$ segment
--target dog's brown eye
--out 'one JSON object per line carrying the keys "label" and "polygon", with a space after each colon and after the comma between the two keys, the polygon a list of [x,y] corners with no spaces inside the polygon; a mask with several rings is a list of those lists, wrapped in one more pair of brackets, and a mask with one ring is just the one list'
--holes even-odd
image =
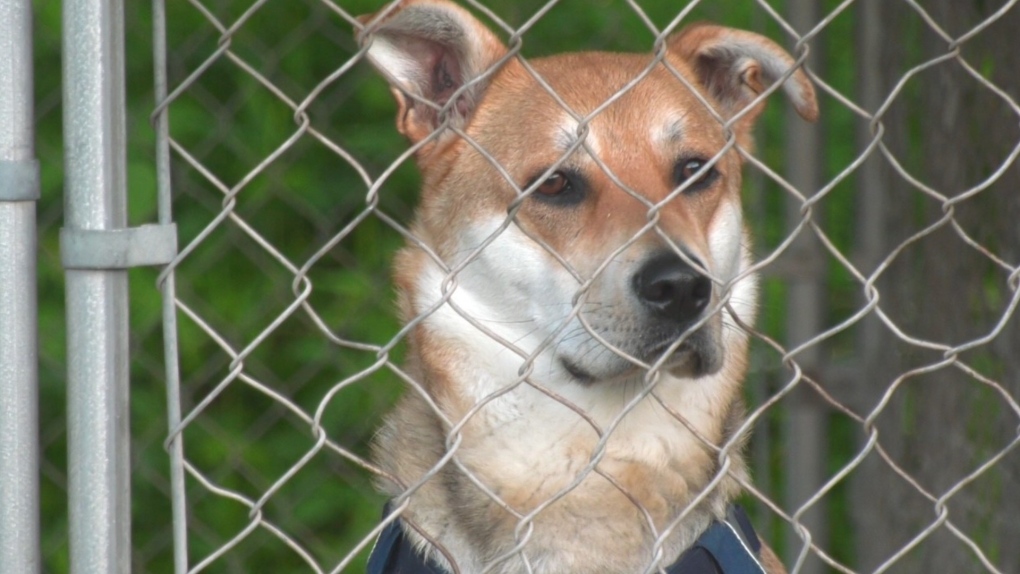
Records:
{"label": "dog's brown eye", "polygon": [[535,192],[547,196],[557,195],[570,188],[570,183],[567,177],[560,172],[555,172],[538,186]]}
{"label": "dog's brown eye", "polygon": [[681,169],[681,176],[685,181],[695,175],[703,167],[704,163],[700,160],[691,160],[684,162],[684,163]]}
{"label": "dog's brown eye", "polygon": [[530,197],[544,204],[563,207],[574,206],[582,203],[587,195],[587,181],[582,174],[570,168],[566,168],[555,172],[548,176],[544,176],[545,171],[535,176],[525,188],[534,190]]}
{"label": "dog's brown eye", "polygon": [[675,174],[675,184],[678,186],[682,185],[697,176],[698,179],[690,183],[687,188],[687,192],[693,192],[701,190],[711,184],[717,177],[718,173],[714,166],[703,171],[701,171],[708,162],[699,158],[692,159],[682,159],[677,164]]}

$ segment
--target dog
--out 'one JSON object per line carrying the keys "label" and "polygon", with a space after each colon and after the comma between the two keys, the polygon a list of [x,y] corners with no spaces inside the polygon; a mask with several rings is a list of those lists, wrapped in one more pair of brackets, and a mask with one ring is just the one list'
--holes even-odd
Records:
{"label": "dog", "polygon": [[749,475],[741,453],[744,413],[740,390],[747,364],[747,331],[755,316],[756,286],[740,205],[742,150],[751,150],[753,125],[771,91],[783,92],[802,117],[813,122],[819,113],[812,84],[786,51],[761,35],[705,23],[694,24],[668,36],[658,55],[570,53],[523,61],[470,12],[446,0],[404,0],[360,19],[362,49],[389,83],[397,104],[396,128],[410,140],[422,177],[421,197],[407,245],[396,255],[394,277],[409,345],[405,377],[417,383],[387,416],[374,442],[373,459],[383,472],[382,488],[391,498],[387,527],[377,541],[369,571],[601,573],[725,571],[719,549],[703,551],[716,570],[675,569],[719,529],[757,571],[786,572],[777,558],[730,509]]}

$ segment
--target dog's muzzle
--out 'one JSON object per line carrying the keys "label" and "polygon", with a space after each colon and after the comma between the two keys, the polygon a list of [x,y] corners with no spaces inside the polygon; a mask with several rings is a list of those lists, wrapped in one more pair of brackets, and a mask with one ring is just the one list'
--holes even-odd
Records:
{"label": "dog's muzzle", "polygon": [[[645,335],[646,360],[654,361],[680,337],[702,318],[712,299],[713,286],[710,279],[698,271],[677,254],[670,251],[654,255],[641,266],[632,278],[632,291],[646,312],[648,328]],[[687,335],[686,339],[676,350],[673,356],[666,364],[683,363],[688,371],[695,376],[715,372],[721,365],[721,357],[715,338],[711,336],[711,324],[706,324],[696,331]],[[697,265],[703,267],[696,258],[687,257]]]}

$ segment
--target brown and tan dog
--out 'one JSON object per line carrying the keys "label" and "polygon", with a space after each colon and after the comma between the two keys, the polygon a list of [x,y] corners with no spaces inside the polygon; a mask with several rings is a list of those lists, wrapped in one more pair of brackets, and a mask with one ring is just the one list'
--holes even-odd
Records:
{"label": "brown and tan dog", "polygon": [[[400,482],[383,485],[396,504],[409,503],[400,518],[406,535],[421,553],[447,570],[463,572],[636,573],[671,564],[715,521],[722,520],[747,474],[736,435],[743,422],[741,387],[747,360],[747,334],[737,325],[754,321],[756,293],[740,206],[741,158],[732,141],[747,149],[764,94],[774,88],[785,93],[804,119],[815,120],[817,109],[813,87],[786,51],[760,35],[706,24],[692,26],[670,36],[664,58],[616,53],[571,53],[523,62],[467,11],[445,0],[407,0],[362,20],[369,59],[388,79],[398,103],[397,129],[413,142],[424,183],[411,242],[398,255],[395,272],[404,320],[415,323],[409,334],[409,371],[425,392],[408,392],[382,427],[374,450],[377,463]],[[784,571],[767,546],[759,557],[768,572]]]}

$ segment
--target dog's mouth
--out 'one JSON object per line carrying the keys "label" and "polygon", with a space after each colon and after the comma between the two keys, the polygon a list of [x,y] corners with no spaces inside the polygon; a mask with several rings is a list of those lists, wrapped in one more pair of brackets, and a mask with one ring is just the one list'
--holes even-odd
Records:
{"label": "dog's mouth", "polygon": [[[654,339],[653,343],[642,345],[635,350],[634,357],[647,365],[657,365],[660,370],[677,377],[696,378],[717,372],[722,366],[722,351],[703,328],[695,332],[688,335],[684,341],[676,346],[676,337],[662,337]],[[618,357],[612,363],[597,365],[588,365],[562,354],[558,360],[563,369],[578,383],[584,386],[626,378],[628,379],[641,374],[645,369],[622,357]],[[663,356],[669,352],[668,358]]]}
{"label": "dog's mouth", "polygon": [[661,362],[662,369],[674,376],[698,377],[714,373],[721,367],[720,353],[701,336],[696,333],[678,346],[663,361],[663,355],[670,352],[674,345],[674,341],[665,341],[656,346],[649,351],[647,363],[652,364]]}
{"label": "dog's mouth", "polygon": [[573,361],[567,357],[561,356],[559,358],[559,362],[567,373],[577,382],[584,386],[590,386],[596,383],[599,380],[593,375],[579,366]]}

